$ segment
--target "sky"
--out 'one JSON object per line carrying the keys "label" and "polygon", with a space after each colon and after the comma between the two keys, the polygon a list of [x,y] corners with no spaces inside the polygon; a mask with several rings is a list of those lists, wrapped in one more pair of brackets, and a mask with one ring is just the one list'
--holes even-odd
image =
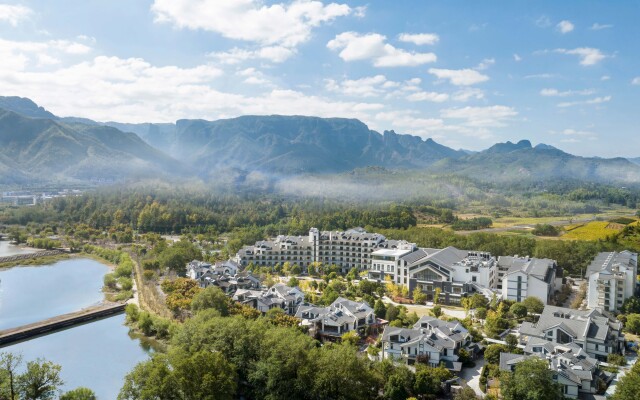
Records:
{"label": "sky", "polygon": [[419,0],[376,1],[144,0],[94,0],[22,1],[0,0],[0,95],[28,97],[59,116],[85,117],[99,121],[138,122],[173,122],[182,118],[220,119],[252,114],[265,115],[275,114],[357,118],[376,131],[393,130],[435,140],[450,147],[481,151],[497,142],[524,140],[549,144],[579,156],[640,157],[640,1],[592,1],[586,0],[544,1],[441,1]]}

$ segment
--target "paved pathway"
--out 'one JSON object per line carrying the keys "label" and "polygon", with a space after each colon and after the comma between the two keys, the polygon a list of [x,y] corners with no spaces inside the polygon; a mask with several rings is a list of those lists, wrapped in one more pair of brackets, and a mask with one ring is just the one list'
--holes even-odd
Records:
{"label": "paved pathway", "polygon": [[[416,312],[420,316],[426,315],[430,315],[430,310],[434,307],[431,305],[426,305],[404,304],[397,303],[392,300],[386,296],[383,296],[382,301],[387,304],[392,304],[397,306],[401,305],[406,307],[409,312]],[[441,306],[442,313],[448,316],[462,319],[466,318],[466,314],[465,310],[458,309],[454,309],[446,308],[446,306]]]}
{"label": "paved pathway", "polygon": [[484,398],[485,394],[480,390],[480,377],[481,371],[485,363],[485,358],[480,358],[475,361],[476,365],[472,368],[463,368],[460,373],[460,377],[465,380],[469,387],[473,389],[479,397]]}

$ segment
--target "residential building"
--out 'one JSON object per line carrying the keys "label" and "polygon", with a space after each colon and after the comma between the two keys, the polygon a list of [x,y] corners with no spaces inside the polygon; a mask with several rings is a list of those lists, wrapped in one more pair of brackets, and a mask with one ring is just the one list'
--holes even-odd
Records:
{"label": "residential building", "polygon": [[501,290],[502,299],[520,302],[527,297],[533,296],[539,298],[545,305],[551,302],[556,290],[556,276],[557,266],[555,260],[524,257],[499,257],[498,262],[498,271],[503,270],[505,266],[508,266],[508,271],[504,272],[499,287]]}
{"label": "residential building", "polygon": [[[460,305],[462,298],[478,291],[489,298],[493,296],[492,290],[495,286],[495,268],[496,260],[489,253],[473,251],[461,250],[454,247],[448,247],[444,249],[431,249],[425,248],[417,249],[401,257],[398,269],[393,277],[395,281],[407,286],[411,294],[416,287],[427,295],[427,301],[433,301],[437,292],[439,292],[438,302],[442,304]],[[369,277],[374,276],[370,272]]]}
{"label": "residential building", "polygon": [[348,272],[351,268],[368,269],[370,262],[370,254],[378,248],[392,248],[399,241],[387,241],[383,235],[372,233],[367,233],[363,228],[357,228],[346,231],[320,231],[313,227],[307,236],[279,236],[271,240],[257,242],[251,246],[245,246],[237,253],[235,261],[245,267],[251,263],[259,266],[270,267],[287,262],[291,264],[296,264],[305,269],[315,262],[327,265],[335,264],[344,272]]}
{"label": "residential building", "polygon": [[267,290],[238,289],[233,296],[233,300],[252,307],[264,314],[271,309],[276,308],[281,308],[289,315],[294,315],[296,311],[304,301],[304,293],[297,287],[290,287],[279,282]]}
{"label": "residential building", "polygon": [[310,327],[310,333],[318,335],[322,337],[340,337],[345,333],[351,331],[361,331],[368,326],[376,325],[377,321],[374,311],[366,302],[358,302],[339,297],[328,307],[319,307],[312,305],[301,305],[297,310],[295,317],[301,319],[302,325]]}
{"label": "residential building", "polygon": [[195,260],[187,264],[187,268],[186,276],[190,278],[198,281],[200,287],[205,288],[209,286],[217,286],[227,294],[232,295],[237,289],[259,289],[261,284],[260,280],[247,271],[245,272],[238,272],[240,265],[231,260],[221,262],[217,262],[213,265],[209,263]]}
{"label": "residential building", "polygon": [[527,346],[524,354],[501,353],[499,366],[501,371],[515,371],[518,363],[531,358],[538,358],[548,361],[550,369],[554,372],[553,377],[555,381],[561,385],[561,391],[565,398],[575,398],[588,396],[596,393],[611,380],[611,375],[600,370],[598,361],[590,356],[581,348],[572,343],[564,345],[550,345],[546,342],[532,348],[540,351],[531,352],[531,347]]}
{"label": "residential building", "polygon": [[625,250],[621,252],[608,252],[601,253],[596,257],[588,267],[585,276],[588,280],[587,303],[588,308],[601,308],[608,311],[616,311],[620,309],[627,298],[631,297],[636,293],[637,277],[637,253],[633,253]]}
{"label": "residential building", "polygon": [[615,353],[624,354],[624,336],[622,332],[622,324],[604,312],[593,310],[584,311],[546,305],[537,323],[523,322],[519,329],[520,339],[521,344],[527,344],[530,340],[541,339],[558,344],[563,345],[572,343],[582,349],[590,356],[601,361],[606,360],[608,354]]}
{"label": "residential building", "polygon": [[382,358],[389,358],[412,365],[416,363],[425,363],[432,366],[437,366],[444,362],[445,367],[453,371],[460,371],[463,363],[459,361],[459,351],[464,348],[471,354],[475,354],[469,333],[458,321],[446,322],[433,317],[424,316],[411,329],[386,326],[382,336]]}

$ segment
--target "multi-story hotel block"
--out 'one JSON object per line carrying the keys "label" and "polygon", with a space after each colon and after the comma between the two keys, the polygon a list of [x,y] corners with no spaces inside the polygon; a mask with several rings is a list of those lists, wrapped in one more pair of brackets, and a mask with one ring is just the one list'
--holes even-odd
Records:
{"label": "multi-story hotel block", "polygon": [[344,273],[355,267],[361,270],[369,268],[372,252],[378,249],[395,249],[408,243],[403,241],[388,240],[382,235],[374,233],[368,233],[360,228],[344,231],[320,231],[313,227],[307,236],[279,236],[273,240],[257,242],[255,245],[243,247],[236,255],[236,261],[244,266],[251,264],[259,266],[270,267],[287,262],[291,264],[296,264],[305,269],[316,262],[326,265],[337,265]]}
{"label": "multi-story hotel block", "polygon": [[626,250],[621,252],[600,253],[587,268],[586,276],[588,283],[587,304],[589,308],[600,308],[609,311],[616,311],[620,309],[626,299],[633,296],[636,292],[637,278],[637,253],[632,253]]}
{"label": "multi-story hotel block", "polygon": [[353,268],[367,270],[369,279],[382,282],[389,278],[396,284],[407,287],[411,293],[416,287],[426,294],[428,301],[433,301],[439,292],[439,303],[459,305],[463,297],[478,292],[490,298],[505,284],[509,287],[505,298],[516,300],[529,296],[537,296],[546,304],[552,297],[556,284],[556,263],[552,260],[541,260],[529,258],[502,257],[498,260],[489,253],[476,251],[461,250],[453,247],[442,249],[418,248],[414,243],[386,239],[383,235],[367,232],[359,228],[342,232],[322,231],[312,228],[307,236],[279,236],[271,240],[258,242],[254,245],[242,248],[236,255],[236,262],[244,266],[251,264],[270,268],[283,263],[296,264],[305,269],[313,263],[328,265],[336,264],[344,273]]}

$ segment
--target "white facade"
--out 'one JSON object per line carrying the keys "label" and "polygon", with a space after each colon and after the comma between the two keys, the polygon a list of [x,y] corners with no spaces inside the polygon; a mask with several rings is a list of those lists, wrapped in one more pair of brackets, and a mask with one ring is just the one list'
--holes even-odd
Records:
{"label": "white facade", "polygon": [[587,297],[587,304],[589,308],[601,308],[610,311],[616,311],[620,309],[626,299],[633,296],[636,290],[637,274],[637,253],[632,253],[627,251],[619,252],[600,253],[587,269],[588,288]]}

